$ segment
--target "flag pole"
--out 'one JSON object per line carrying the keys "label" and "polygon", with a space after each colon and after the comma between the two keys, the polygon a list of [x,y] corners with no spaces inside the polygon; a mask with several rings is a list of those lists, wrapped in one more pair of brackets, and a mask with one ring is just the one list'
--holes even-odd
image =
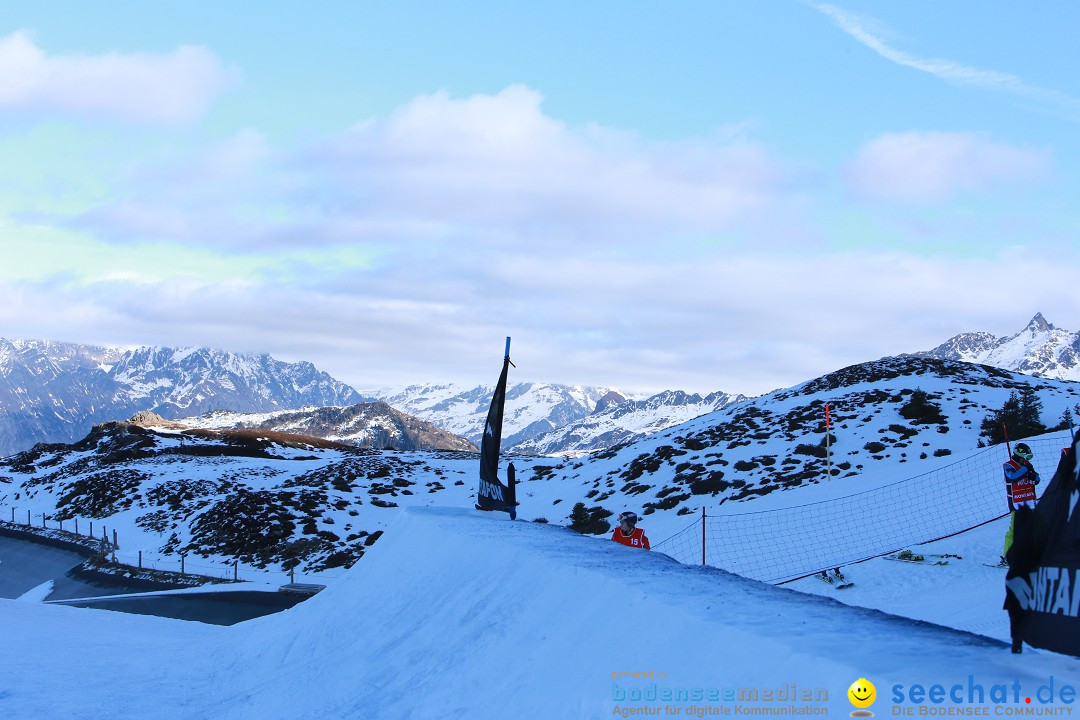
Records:
{"label": "flag pole", "polygon": [[826,448],[827,462],[827,479],[831,481],[831,459],[830,436],[830,421],[829,404],[827,401],[825,404]]}
{"label": "flag pole", "polygon": [[704,505],[702,508],[702,566],[706,566],[706,508]]}

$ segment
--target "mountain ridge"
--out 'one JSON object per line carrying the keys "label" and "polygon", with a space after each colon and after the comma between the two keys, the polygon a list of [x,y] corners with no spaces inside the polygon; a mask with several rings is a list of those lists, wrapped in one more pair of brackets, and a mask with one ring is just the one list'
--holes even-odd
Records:
{"label": "mountain ridge", "polygon": [[[0,456],[39,442],[72,442],[97,423],[126,418],[140,411],[155,411],[167,419],[197,416],[214,410],[259,413],[313,406],[338,408],[376,400],[478,444],[494,385],[417,384],[362,393],[318,370],[309,362],[281,363],[266,355],[244,355],[208,348],[145,347],[132,350],[38,340],[0,340]],[[704,397],[671,389],[648,397],[604,387],[518,381],[508,387],[502,446],[505,452],[573,456],[599,452],[746,400],[745,396],[717,391]],[[986,332],[961,333],[930,350],[904,355],[982,364],[1041,377],[1080,381],[1080,334],[1058,329],[1038,312],[1024,328],[1011,336],[998,337]]]}
{"label": "mountain ridge", "polygon": [[1036,376],[1067,380],[1080,381],[1080,332],[1072,332],[1059,328],[1048,322],[1041,312],[1037,312],[1024,328],[1010,336],[995,336],[990,333],[979,331],[959,334],[930,350],[915,353],[911,355],[976,363]]}
{"label": "mountain ridge", "polygon": [[229,411],[217,411],[194,417],[181,418],[173,424],[182,427],[210,429],[242,429],[265,430],[319,438],[363,448],[406,450],[436,450],[478,452],[478,448],[466,439],[439,428],[431,423],[399,411],[381,400],[347,406],[317,407],[313,406],[254,414],[236,413]]}
{"label": "mountain ridge", "polygon": [[37,340],[12,341],[0,338],[0,456],[29,447],[38,442],[70,442],[80,439],[97,423],[127,418],[141,411],[154,411],[168,419],[220,409],[255,412],[309,405],[348,405],[366,400],[358,392],[306,362],[284,363],[266,355],[246,355],[208,348],[145,347],[131,350]]}

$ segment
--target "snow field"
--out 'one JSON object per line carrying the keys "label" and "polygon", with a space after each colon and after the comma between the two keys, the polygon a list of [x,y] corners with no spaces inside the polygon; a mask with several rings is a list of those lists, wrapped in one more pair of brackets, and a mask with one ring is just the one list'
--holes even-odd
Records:
{"label": "snow field", "polygon": [[[335,585],[291,610],[228,627],[10,601],[0,602],[0,622],[11,631],[0,647],[0,715],[6,718],[94,716],[176,718],[599,718],[631,705],[616,700],[619,692],[739,688],[824,690],[828,698],[816,704],[831,716],[851,712],[845,690],[858,678],[868,678],[878,687],[877,715],[889,714],[890,687],[975,682],[986,685],[1018,682],[1032,692],[1054,675],[1059,684],[1080,677],[1080,660],[1035,650],[1015,657],[998,641],[837,602],[841,594],[810,578],[837,597],[819,597],[762,584],[714,569],[683,566],[660,554],[634,550],[549,525],[509,521],[497,515],[447,508],[401,509],[386,536]],[[932,592],[930,581],[912,588],[944,613],[951,599]],[[869,563],[851,570],[858,583],[872,587]],[[691,706],[721,708],[723,702],[675,703],[683,713]],[[891,563],[899,571],[939,571]],[[652,679],[626,676],[633,672],[654,672]],[[632,707],[664,707],[641,701]]]}

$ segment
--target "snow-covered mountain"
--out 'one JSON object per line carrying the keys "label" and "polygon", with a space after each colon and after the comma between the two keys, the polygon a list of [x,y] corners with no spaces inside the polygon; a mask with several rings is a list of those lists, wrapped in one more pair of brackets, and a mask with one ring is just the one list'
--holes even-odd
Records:
{"label": "snow-covered mountain", "polygon": [[[360,393],[317,370],[309,363],[281,363],[267,356],[240,355],[216,349],[151,347],[132,350],[38,341],[0,341],[0,456],[30,447],[37,442],[70,442],[81,438],[94,424],[128,418],[138,412],[152,411],[169,420],[215,412],[263,414],[306,407],[324,407],[319,419],[306,422],[310,434],[369,442],[356,434],[355,415],[330,408],[375,400],[478,444],[495,386],[419,385]],[[715,410],[740,399],[722,392],[704,397],[671,390],[651,397],[620,392],[612,388],[521,382],[508,387],[503,433],[504,451],[546,454],[579,454],[606,448]],[[271,418],[231,418],[250,427]],[[458,442],[443,438],[433,447],[446,448]],[[344,425],[334,428],[326,424],[332,415]],[[404,419],[386,420],[403,428]]]}
{"label": "snow-covered mountain", "polygon": [[[578,455],[604,449],[678,424],[742,400],[744,396],[718,392],[705,396],[670,390],[651,396],[635,395],[611,388],[522,382],[508,386],[504,421],[502,447],[505,452],[542,455]],[[385,388],[365,392],[407,412],[430,421],[478,443],[482,434],[494,386],[483,386],[467,389],[454,385],[414,385],[404,388]]]}
{"label": "snow-covered mountain", "polygon": [[[503,425],[502,448],[511,451],[515,446],[590,415],[599,407],[604,408],[627,401],[626,395],[610,388],[525,382],[508,384]],[[453,384],[430,384],[370,390],[364,392],[398,409],[426,420],[476,443],[480,442],[494,389],[494,384],[467,388]]]}
{"label": "snow-covered mountain", "polygon": [[997,337],[987,332],[969,332],[955,336],[932,350],[914,353],[919,356],[962,361],[982,364],[1041,377],[1080,381],[1080,333],[1071,332],[1056,327],[1047,321],[1041,313],[1037,313],[1023,329],[1011,336]]}
{"label": "snow-covered mountain", "polygon": [[746,396],[715,392],[704,397],[679,391],[667,391],[644,399],[608,403],[591,414],[537,437],[519,443],[510,448],[513,453],[574,456],[605,449],[634,440],[745,400]]}
{"label": "snow-covered mountain", "polygon": [[28,447],[38,442],[70,442],[83,437],[97,423],[129,417],[140,411],[153,411],[168,419],[222,409],[244,412],[262,412],[313,405],[351,405],[368,399],[306,362],[284,363],[265,355],[245,355],[204,348],[177,349],[157,347],[128,350],[34,340],[28,341],[0,339],[0,456]]}
{"label": "snow-covered mountain", "polygon": [[243,429],[266,430],[320,438],[364,448],[407,450],[441,450],[477,452],[478,448],[466,439],[439,428],[428,422],[401,412],[380,401],[341,407],[307,407],[294,410],[282,410],[265,413],[236,413],[228,411],[216,411],[195,417],[178,419],[177,424],[187,427],[213,429]]}
{"label": "snow-covered mountain", "polygon": [[[1020,388],[1036,389],[1047,425],[1080,403],[1080,383],[1033,377],[961,362],[909,357],[852,366],[798,386],[739,403],[638,440],[571,461],[517,456],[519,516],[567,524],[576,502],[596,508],[595,532],[611,531],[606,519],[627,508],[643,514],[655,539],[682,531],[701,507],[747,503],[766,508],[778,498],[797,491],[804,502],[875,487],[939,468],[979,450],[981,420]],[[41,447],[0,460],[0,514],[101,518],[122,532],[124,548],[175,554],[181,552],[276,566],[292,552],[302,552],[308,569],[346,564],[359,556],[375,534],[386,527],[386,507],[432,504],[473,507],[479,459],[471,453],[367,451],[304,438],[230,431],[149,429],[125,422],[99,426],[78,445]],[[832,407],[831,457],[824,450],[824,403]],[[1052,472],[1056,453],[1043,452],[1035,458],[1041,472]],[[934,412],[908,413],[918,391]],[[995,489],[1000,467],[989,465]]]}

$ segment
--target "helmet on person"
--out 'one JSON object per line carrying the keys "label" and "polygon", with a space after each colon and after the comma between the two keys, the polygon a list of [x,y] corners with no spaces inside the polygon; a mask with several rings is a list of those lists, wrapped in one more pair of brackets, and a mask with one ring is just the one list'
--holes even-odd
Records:
{"label": "helmet on person", "polygon": [[635,525],[639,518],[635,513],[630,511],[622,512],[618,517],[619,524],[625,523],[631,526]]}
{"label": "helmet on person", "polygon": [[1033,453],[1028,445],[1024,443],[1018,443],[1015,447],[1013,453],[1014,458],[1026,460],[1031,460],[1033,457]]}

